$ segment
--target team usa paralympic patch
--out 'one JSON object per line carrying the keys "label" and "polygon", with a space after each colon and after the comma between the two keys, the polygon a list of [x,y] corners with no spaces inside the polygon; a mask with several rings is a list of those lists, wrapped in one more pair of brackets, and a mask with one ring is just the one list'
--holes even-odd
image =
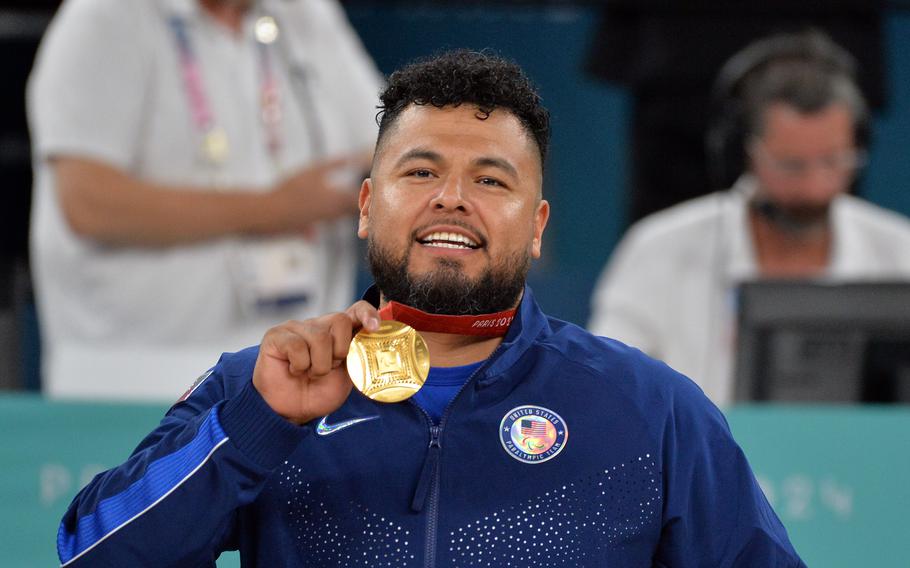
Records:
{"label": "team usa paralympic patch", "polygon": [[523,405],[510,410],[502,419],[499,430],[500,438],[503,447],[513,458],[526,463],[541,463],[556,457],[564,448],[568,438],[568,429],[564,420],[556,413],[543,407],[531,405]]}

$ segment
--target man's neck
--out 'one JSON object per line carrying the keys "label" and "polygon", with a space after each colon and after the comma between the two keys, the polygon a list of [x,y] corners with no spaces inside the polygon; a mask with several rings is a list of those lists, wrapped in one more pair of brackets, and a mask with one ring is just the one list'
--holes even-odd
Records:
{"label": "man's neck", "polygon": [[199,0],[200,4],[207,13],[219,24],[225,27],[236,34],[241,34],[243,22],[245,16],[249,10],[249,4],[238,2],[232,2],[221,0]]}
{"label": "man's neck", "polygon": [[808,277],[819,276],[829,265],[832,236],[830,224],[826,223],[805,233],[788,231],[779,227],[755,211],[750,211],[749,220],[755,251],[755,255],[760,274],[765,277],[776,278]]}
{"label": "man's neck", "polygon": [[431,365],[435,367],[450,367],[466,365],[484,360],[489,357],[502,341],[504,337],[469,336],[445,333],[431,332],[420,332],[428,347]]}

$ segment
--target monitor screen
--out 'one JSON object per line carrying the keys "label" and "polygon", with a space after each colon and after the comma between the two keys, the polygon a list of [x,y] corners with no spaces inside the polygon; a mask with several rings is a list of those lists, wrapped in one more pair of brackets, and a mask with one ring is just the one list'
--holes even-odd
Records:
{"label": "monitor screen", "polygon": [[878,282],[830,283],[799,281],[757,281],[742,284],[739,290],[739,313],[735,378],[735,397],[737,401],[851,402],[910,402],[910,282]]}

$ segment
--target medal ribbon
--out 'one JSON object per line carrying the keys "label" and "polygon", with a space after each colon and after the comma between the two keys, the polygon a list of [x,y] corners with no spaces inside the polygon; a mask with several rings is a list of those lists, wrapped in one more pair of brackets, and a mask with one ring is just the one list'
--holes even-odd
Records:
{"label": "medal ribbon", "polygon": [[389,303],[378,312],[383,320],[394,320],[408,325],[418,331],[436,332],[463,335],[495,337],[505,336],[516,313],[515,309],[489,314],[460,316],[431,314],[394,301]]}
{"label": "medal ribbon", "polygon": [[[186,28],[186,23],[180,16],[173,16],[168,20],[173,30],[178,49],[182,77],[194,124],[197,129],[204,137],[215,130],[215,120],[204,88],[200,67]],[[258,41],[259,47],[260,77],[260,117],[266,131],[268,152],[276,163],[282,150],[282,139],[280,130],[282,115],[278,86],[267,44]]]}

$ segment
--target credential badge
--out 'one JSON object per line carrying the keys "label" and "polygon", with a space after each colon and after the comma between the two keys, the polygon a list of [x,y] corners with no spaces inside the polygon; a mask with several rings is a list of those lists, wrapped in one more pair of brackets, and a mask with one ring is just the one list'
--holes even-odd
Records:
{"label": "credential badge", "polygon": [[556,413],[543,407],[532,405],[523,405],[510,410],[502,419],[499,430],[500,438],[503,447],[513,458],[526,463],[541,463],[556,457],[564,448],[568,438],[568,429],[564,420]]}

